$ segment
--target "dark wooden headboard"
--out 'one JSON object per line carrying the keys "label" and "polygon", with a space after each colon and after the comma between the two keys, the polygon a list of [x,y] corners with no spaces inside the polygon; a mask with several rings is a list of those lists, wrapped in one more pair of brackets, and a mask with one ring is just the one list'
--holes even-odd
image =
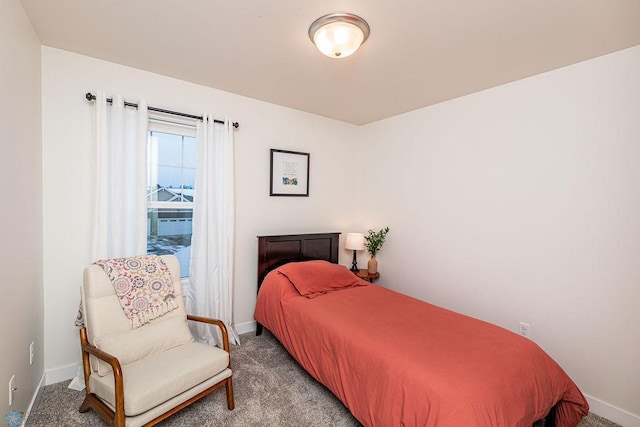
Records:
{"label": "dark wooden headboard", "polygon": [[329,233],[299,234],[290,235],[258,236],[258,288],[259,288],[265,276],[272,270],[280,266],[289,262],[293,262],[311,260],[325,260],[334,263],[338,263],[339,232]]}
{"label": "dark wooden headboard", "polygon": [[[334,263],[338,263],[339,232],[321,233],[263,236],[258,236],[258,267],[257,284],[258,290],[267,274],[274,269],[289,262],[294,262],[312,260],[325,260]],[[257,336],[262,332],[262,325],[257,324]]]}

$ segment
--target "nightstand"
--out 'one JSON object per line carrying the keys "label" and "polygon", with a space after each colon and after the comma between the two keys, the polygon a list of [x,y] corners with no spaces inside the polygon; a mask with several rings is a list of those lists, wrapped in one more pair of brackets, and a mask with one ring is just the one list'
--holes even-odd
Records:
{"label": "nightstand", "polygon": [[359,269],[361,270],[353,271],[355,275],[362,279],[367,280],[371,283],[380,277],[380,273],[378,272],[371,274],[370,275],[366,269]]}

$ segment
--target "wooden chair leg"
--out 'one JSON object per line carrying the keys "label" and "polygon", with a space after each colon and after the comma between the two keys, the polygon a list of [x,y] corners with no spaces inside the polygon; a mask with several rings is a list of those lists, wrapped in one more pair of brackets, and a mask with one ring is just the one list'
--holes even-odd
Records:
{"label": "wooden chair leg", "polygon": [[81,405],[79,409],[80,414],[81,413],[84,413],[90,410],[91,408],[91,404],[89,396],[86,396]]}
{"label": "wooden chair leg", "polygon": [[232,381],[232,377],[229,377],[227,380],[225,387],[226,387],[226,393],[228,409],[233,410],[235,406],[234,401],[233,388]]}

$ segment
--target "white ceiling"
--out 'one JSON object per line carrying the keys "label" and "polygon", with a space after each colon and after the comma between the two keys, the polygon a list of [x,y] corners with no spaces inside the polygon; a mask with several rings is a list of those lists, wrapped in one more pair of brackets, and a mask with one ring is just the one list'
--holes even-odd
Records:
{"label": "white ceiling", "polygon": [[[359,125],[371,122],[640,44],[640,0],[634,0],[305,0],[22,0],[23,6],[43,44],[208,86],[234,93]],[[308,27],[318,17],[331,12],[349,12],[362,16],[371,26],[371,36],[357,53],[345,59],[327,58],[318,52],[308,38]]]}

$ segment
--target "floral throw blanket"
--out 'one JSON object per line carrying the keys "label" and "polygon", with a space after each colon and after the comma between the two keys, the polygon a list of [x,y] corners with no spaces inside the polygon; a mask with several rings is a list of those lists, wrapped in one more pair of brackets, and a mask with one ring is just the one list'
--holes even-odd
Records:
{"label": "floral throw blanket", "polygon": [[101,266],[110,279],[113,285],[123,310],[130,322],[131,329],[137,328],[173,310],[178,308],[172,278],[169,270],[163,259],[156,255],[146,255],[126,258],[118,258],[97,261],[93,263]]}

